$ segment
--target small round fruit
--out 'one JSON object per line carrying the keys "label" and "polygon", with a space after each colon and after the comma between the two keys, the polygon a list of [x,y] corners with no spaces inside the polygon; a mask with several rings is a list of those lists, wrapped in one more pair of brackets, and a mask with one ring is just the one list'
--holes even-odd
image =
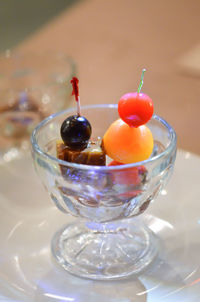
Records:
{"label": "small round fruit", "polygon": [[64,121],[61,126],[60,133],[64,143],[70,148],[76,150],[80,150],[84,149],[87,145],[91,135],[91,126],[89,122],[85,117],[76,115],[72,115],[74,116],[70,116],[66,119]]}
{"label": "small round fruit", "polygon": [[110,125],[103,138],[103,146],[106,153],[109,157],[118,162],[126,164],[133,163],[145,160],[149,158],[153,150],[153,138],[152,134],[150,130],[147,126],[143,125],[137,128],[131,127],[120,119],[118,119]]}
{"label": "small round fruit", "polygon": [[121,119],[130,126],[133,127],[137,127],[142,125],[148,122],[151,118],[153,114],[153,102],[151,98],[147,95],[143,93],[133,92],[135,93],[128,93],[122,96],[118,104],[118,112]]}

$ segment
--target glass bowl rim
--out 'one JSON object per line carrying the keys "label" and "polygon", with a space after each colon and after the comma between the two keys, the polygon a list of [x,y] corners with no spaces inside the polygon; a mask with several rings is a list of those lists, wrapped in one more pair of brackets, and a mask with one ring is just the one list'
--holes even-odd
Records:
{"label": "glass bowl rim", "polygon": [[[105,171],[122,170],[131,168],[144,165],[155,161],[163,157],[172,152],[172,150],[176,148],[177,137],[175,131],[166,120],[155,114],[154,114],[152,118],[160,122],[167,128],[169,133],[171,137],[171,141],[167,148],[164,151],[153,157],[151,157],[146,160],[138,162],[127,164],[112,166],[94,166],[82,164],[68,162],[57,158],[43,151],[39,146],[36,139],[36,136],[39,130],[48,123],[48,122],[62,114],[73,112],[76,108],[68,108],[68,109],[55,113],[49,116],[39,123],[35,128],[32,133],[31,138],[31,144],[34,151],[41,156],[62,166],[66,166],[66,167],[84,170],[92,170]],[[105,108],[105,107],[109,108],[113,108],[117,109],[118,105],[116,104],[100,104],[96,105],[88,105],[82,106],[82,109],[88,109]]]}

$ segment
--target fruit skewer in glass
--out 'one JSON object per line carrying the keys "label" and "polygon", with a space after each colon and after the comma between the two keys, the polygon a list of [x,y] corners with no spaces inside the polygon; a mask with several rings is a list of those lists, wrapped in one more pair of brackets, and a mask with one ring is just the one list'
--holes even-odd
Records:
{"label": "fruit skewer in glass", "polygon": [[78,84],[79,80],[75,76],[71,81],[73,88],[72,94],[75,95],[75,99],[77,104],[77,114],[67,117],[63,122],[61,126],[60,133],[63,141],[57,141],[57,154],[58,158],[66,161],[73,162],[81,164],[94,165],[98,165],[100,166],[105,165],[106,161],[105,153],[101,147],[101,142],[99,139],[95,140],[90,140],[92,129],[90,122],[83,116],[81,115],[80,102]]}
{"label": "fruit skewer in glass", "polygon": [[145,69],[143,69],[142,74],[141,81],[137,92],[127,93],[120,98],[118,105],[118,112],[120,118],[112,123],[106,132],[101,143],[101,139],[94,140],[90,140],[92,129],[89,121],[85,117],[81,116],[80,101],[78,83],[78,79],[74,77],[71,81],[73,88],[72,94],[74,94],[77,105],[77,114],[66,118],[63,122],[60,131],[63,142],[59,141],[57,144],[57,152],[58,158],[71,162],[93,165],[106,165],[105,154],[115,161],[112,165],[133,163],[145,160],[149,158],[153,149],[153,137],[149,128],[145,125],[151,118],[153,114],[153,103],[149,96],[140,92],[143,84],[143,80]]}

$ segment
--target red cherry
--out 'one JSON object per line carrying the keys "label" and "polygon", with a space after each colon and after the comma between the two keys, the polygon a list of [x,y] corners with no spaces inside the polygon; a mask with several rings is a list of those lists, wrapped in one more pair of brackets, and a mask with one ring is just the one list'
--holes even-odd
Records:
{"label": "red cherry", "polygon": [[118,104],[118,112],[121,119],[130,126],[133,127],[137,127],[142,125],[148,122],[151,118],[153,114],[153,102],[151,98],[147,95],[143,93],[134,92],[132,93],[128,93],[122,96]]}

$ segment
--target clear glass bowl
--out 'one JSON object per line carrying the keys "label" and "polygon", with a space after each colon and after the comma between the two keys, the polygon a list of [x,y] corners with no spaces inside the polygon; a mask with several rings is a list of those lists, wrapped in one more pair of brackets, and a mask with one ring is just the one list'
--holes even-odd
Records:
{"label": "clear glass bowl", "polygon": [[[77,113],[72,109],[52,115],[40,123],[33,132],[31,140],[32,144],[32,153],[36,170],[42,182],[59,210],[77,217],[77,222],[67,226],[57,232],[52,241],[52,252],[57,261],[68,271],[76,275],[99,280],[123,278],[140,272],[150,264],[157,253],[158,239],[144,224],[140,216],[165,185],[172,172],[176,155],[176,134],[172,127],[164,120],[155,114],[148,125],[154,136],[154,149],[151,158],[142,162],[118,166],[93,166],[77,164],[59,160],[56,156],[56,142],[60,137],[60,127],[63,120],[68,116]],[[97,105],[82,107],[82,114],[92,123],[92,138],[102,137],[111,123],[118,118],[117,105]]]}
{"label": "clear glass bowl", "polygon": [[25,53],[8,51],[0,56],[0,142],[0,159],[4,157],[5,160],[11,158],[17,153],[16,150],[20,150],[27,149],[31,133],[38,123],[46,117],[55,112],[65,109],[70,106],[71,98],[71,86],[70,81],[75,72],[75,65],[72,59],[64,54],[51,52]]}

